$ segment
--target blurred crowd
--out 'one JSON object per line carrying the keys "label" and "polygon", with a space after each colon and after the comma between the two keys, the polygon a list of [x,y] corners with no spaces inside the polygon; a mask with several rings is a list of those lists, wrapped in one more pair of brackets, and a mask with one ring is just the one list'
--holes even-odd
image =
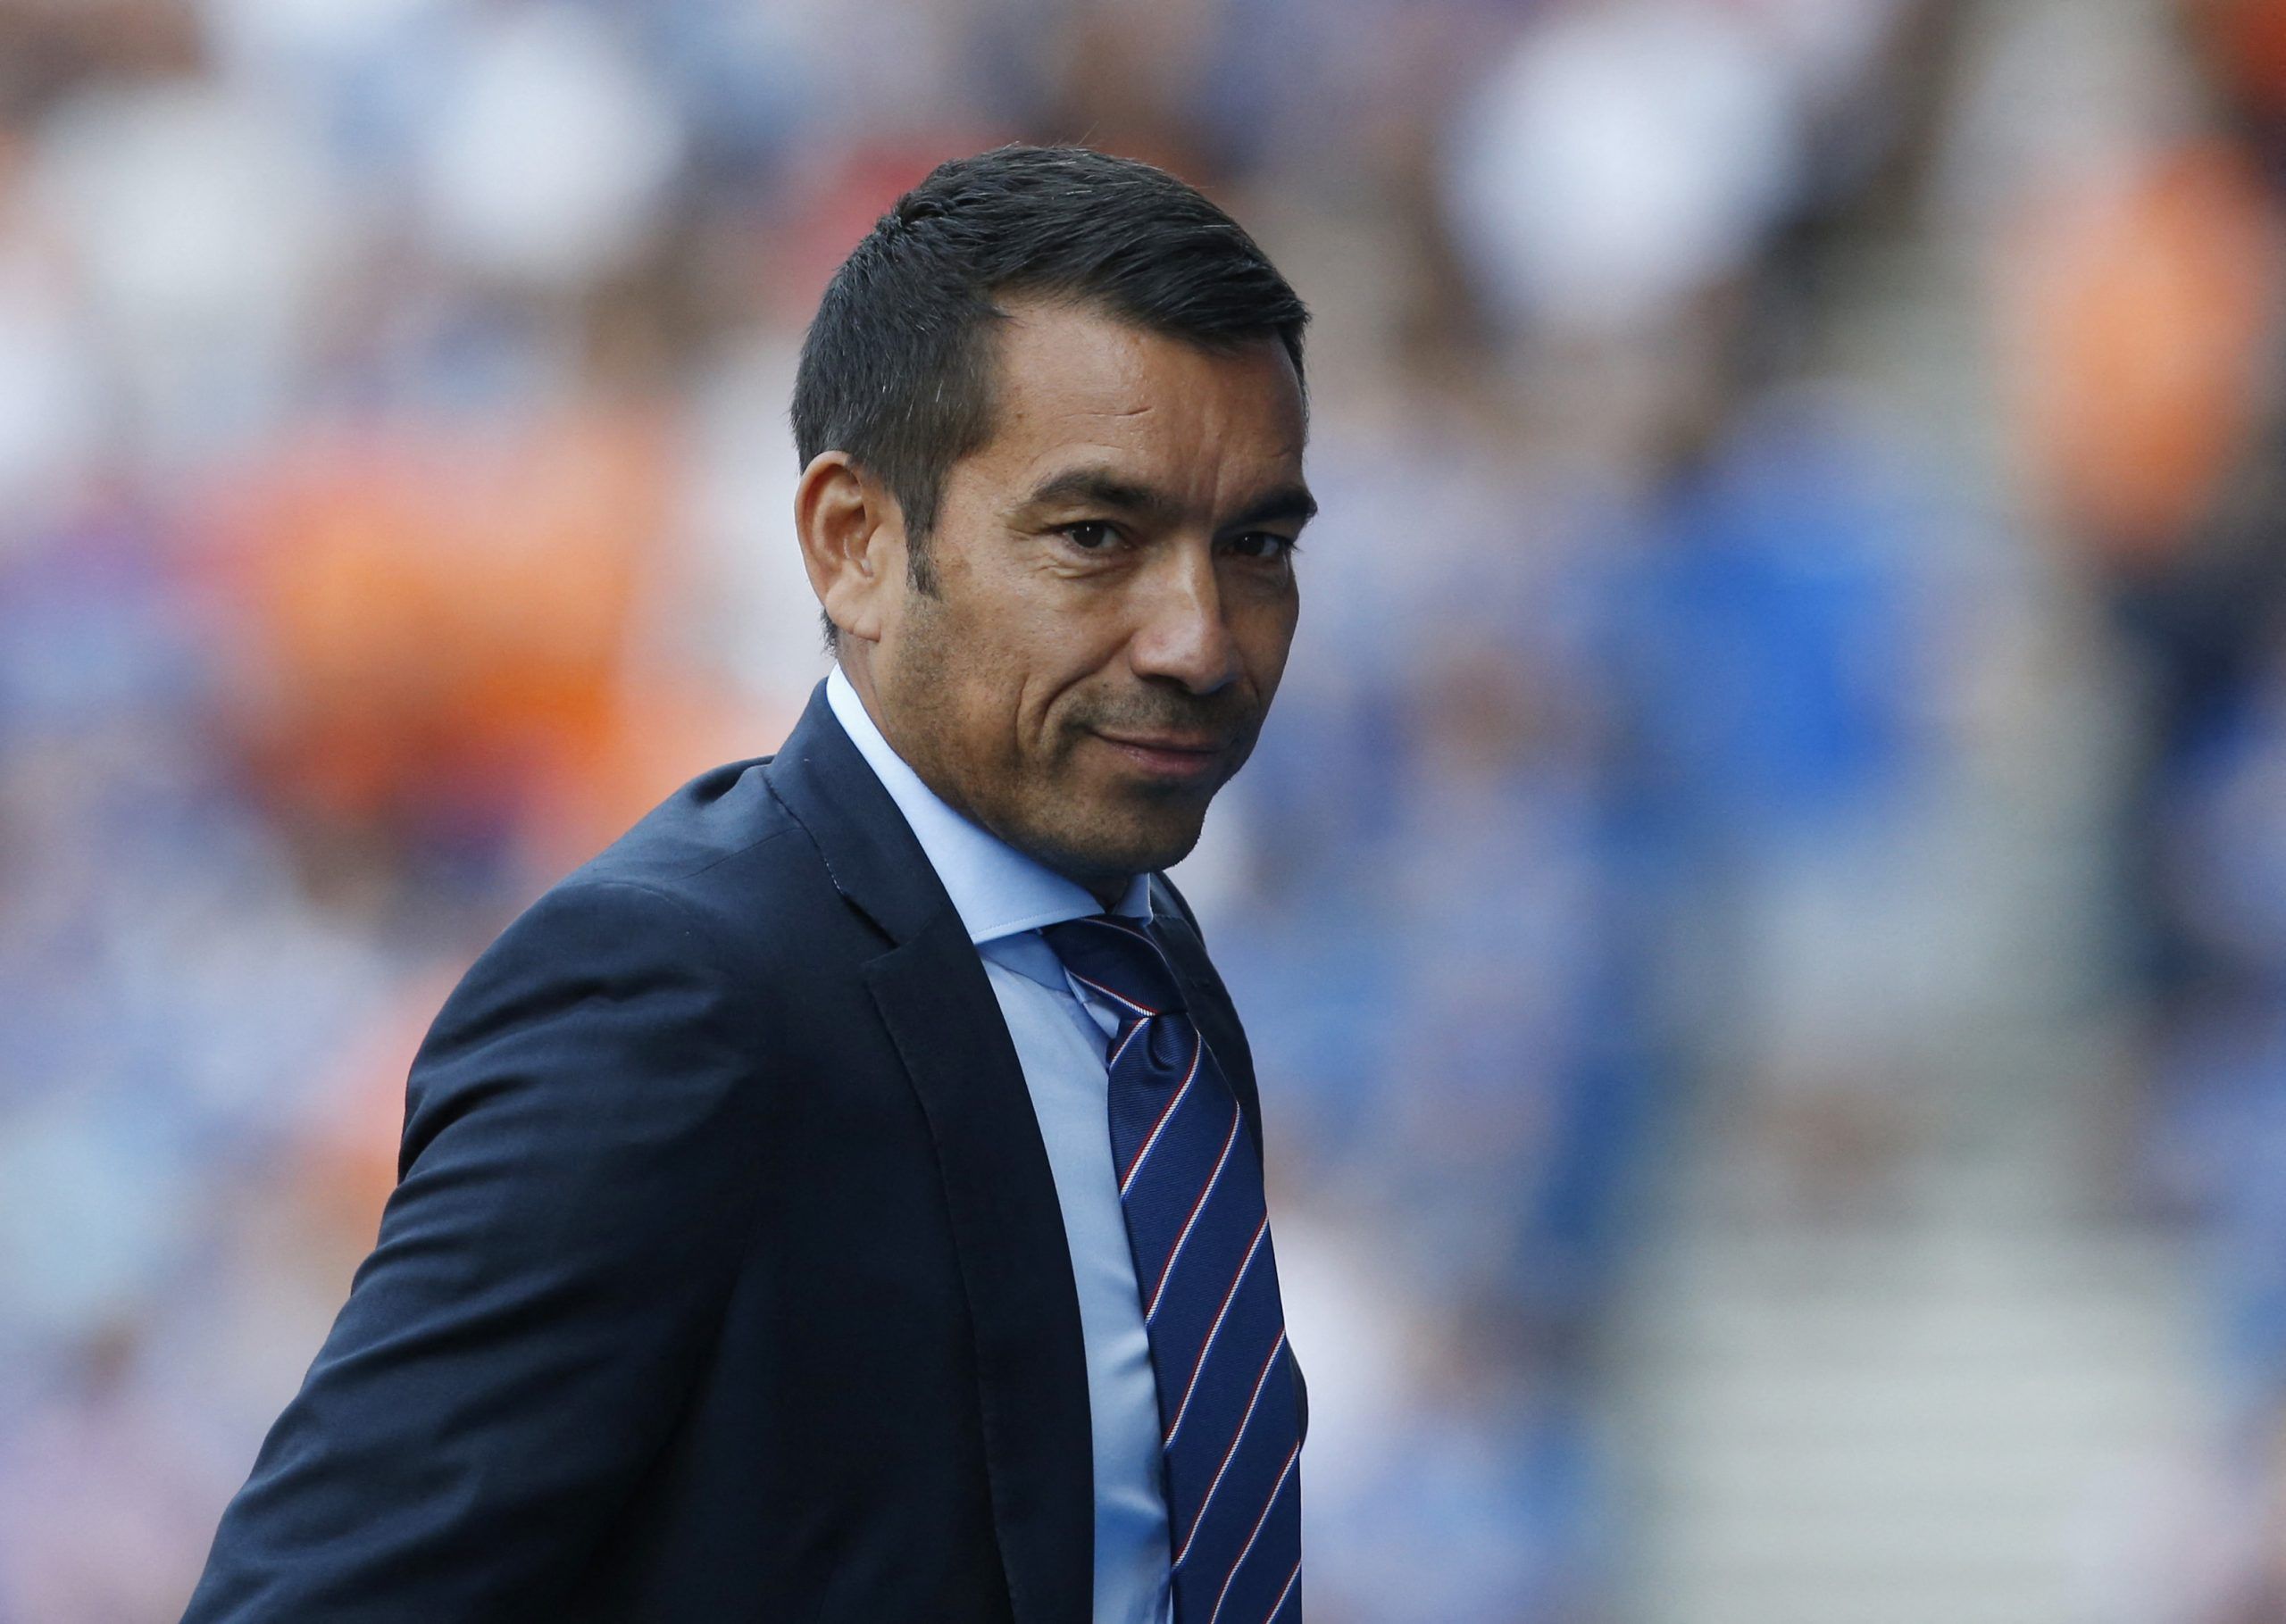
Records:
{"label": "blurred crowd", "polygon": [[[1931,1043],[1960,995],[1923,857],[1994,724],[2093,672],[2111,745],[2075,756],[2096,910],[2077,983],[2123,1039],[2115,1193],[2208,1236],[2249,1504],[2286,1481],[2286,4],[2274,0],[0,0],[0,1620],[129,1624],[179,1612],[222,1505],[324,1334],[393,1179],[406,1062],[446,987],[514,912],[691,774],[774,747],[824,666],[787,521],[796,469],[784,415],[799,333],[833,264],[934,161],[1010,139],[1079,139],[1170,166],[1252,226],[1316,311],[1304,629],[1264,741],[1181,874],[1255,1037],[1293,1330],[1312,1381],[1309,1611],[1321,1623],[1600,1620],[1629,1536],[1598,1390],[1603,1319],[1676,1100],[1720,1087],[1766,1152],[1770,1199],[1816,1213],[1866,1201],[1915,1133]],[[1968,287],[1969,423],[1929,423],[1852,358],[1881,348],[1881,267],[1940,265]]]}

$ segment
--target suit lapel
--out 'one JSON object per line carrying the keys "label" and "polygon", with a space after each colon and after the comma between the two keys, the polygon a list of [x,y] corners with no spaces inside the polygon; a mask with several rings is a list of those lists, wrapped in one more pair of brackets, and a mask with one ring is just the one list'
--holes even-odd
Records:
{"label": "suit lapel", "polygon": [[972,1320],[992,1504],[1016,1624],[1067,1624],[1089,1616],[1093,1582],[1093,1459],[1084,1345],[1073,1272],[1050,1165],[1018,1059],[979,955],[902,815],[830,712],[821,687],[770,770],[772,787],[815,841],[837,889],[889,937],[889,948],[864,967],[864,979],[906,1070],[933,1140]]}
{"label": "suit lapel", "polygon": [[[995,1512],[1018,1624],[1086,1619],[1092,1592],[1093,1470],[1084,1345],[1072,1270],[1053,1178],[1016,1055],[975,951],[949,907],[930,930],[867,966],[867,979],[913,1081],[934,1137],[972,1318]],[[948,975],[947,964],[964,954],[968,975]]]}

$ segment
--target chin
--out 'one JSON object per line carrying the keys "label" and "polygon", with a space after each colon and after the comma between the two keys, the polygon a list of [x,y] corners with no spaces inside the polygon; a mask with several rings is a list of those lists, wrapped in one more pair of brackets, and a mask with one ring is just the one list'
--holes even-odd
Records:
{"label": "chin", "polygon": [[1178,826],[1117,830],[1061,831],[1034,847],[1031,854],[1055,869],[1085,884],[1109,881],[1169,868],[1190,854],[1197,843],[1204,820],[1192,819]]}

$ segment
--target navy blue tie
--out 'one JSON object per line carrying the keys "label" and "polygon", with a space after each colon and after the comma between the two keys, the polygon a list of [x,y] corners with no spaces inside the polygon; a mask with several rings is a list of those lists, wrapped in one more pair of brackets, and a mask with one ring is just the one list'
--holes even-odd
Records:
{"label": "navy blue tie", "polygon": [[1121,1015],[1107,1047],[1109,1132],[1157,1389],[1177,1624],[1300,1624],[1299,1420],[1257,1154],[1232,1090],[1188,1014],[1165,954],[1143,920],[1097,915],[1043,930],[1072,976],[1100,994]]}

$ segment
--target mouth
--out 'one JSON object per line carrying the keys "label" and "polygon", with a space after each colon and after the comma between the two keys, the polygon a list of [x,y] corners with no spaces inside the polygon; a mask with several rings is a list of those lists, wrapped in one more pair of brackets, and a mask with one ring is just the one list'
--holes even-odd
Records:
{"label": "mouth", "polygon": [[1228,744],[1218,738],[1181,735],[1118,735],[1098,732],[1093,736],[1136,768],[1153,777],[1174,780],[1194,780],[1210,774],[1225,758]]}

